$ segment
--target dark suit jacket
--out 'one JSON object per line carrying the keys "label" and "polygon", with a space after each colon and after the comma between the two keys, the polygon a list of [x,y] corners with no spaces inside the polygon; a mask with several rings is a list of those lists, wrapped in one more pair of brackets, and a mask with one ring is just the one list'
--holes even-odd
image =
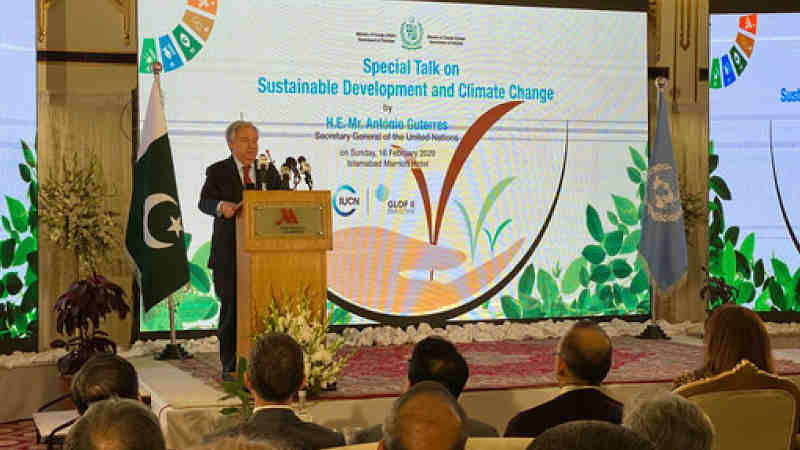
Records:
{"label": "dark suit jacket", "polygon": [[[211,248],[208,267],[212,269],[221,268],[226,280],[235,284],[236,262],[235,218],[227,219],[221,216],[217,217],[217,206],[220,201],[227,201],[235,203],[242,201],[243,187],[233,155],[208,167],[206,171],[206,179],[200,194],[199,207],[201,211],[214,217]],[[271,165],[266,176],[267,189],[280,189],[280,176],[275,167]]]}
{"label": "dark suit jacket", "polygon": [[508,424],[505,432],[504,437],[535,437],[548,429],[563,423],[578,420],[597,420],[620,424],[622,420],[623,404],[593,388],[571,390],[562,394],[550,401],[517,414]]}
{"label": "dark suit jacket", "polygon": [[[465,426],[468,437],[500,437],[497,431],[493,426],[468,417]],[[353,444],[357,444],[381,441],[383,436],[382,433],[382,425],[378,424],[359,431],[355,434]]]}
{"label": "dark suit jacket", "polygon": [[212,440],[222,437],[243,435],[252,440],[269,440],[296,450],[313,450],[346,445],[343,435],[325,427],[300,420],[290,409],[280,408],[260,410],[253,414],[247,422],[234,428],[213,436]]}

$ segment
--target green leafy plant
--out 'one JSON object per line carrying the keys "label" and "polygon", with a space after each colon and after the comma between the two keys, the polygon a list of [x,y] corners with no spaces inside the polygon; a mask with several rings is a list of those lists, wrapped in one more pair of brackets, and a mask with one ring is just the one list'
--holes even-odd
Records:
{"label": "green leafy plant", "polygon": [[331,317],[330,325],[345,325],[349,324],[352,320],[352,313],[329,301],[327,301],[326,309]]}
{"label": "green leafy plant", "polygon": [[[6,237],[0,241],[0,339],[30,339],[36,335],[38,320],[38,183],[37,152],[24,141],[20,141],[22,160],[18,166],[21,180],[28,185],[26,192],[28,206],[21,200],[5,195],[9,215],[0,217]],[[7,299],[18,295],[22,298],[18,304]]]}
{"label": "green leafy plant", "polygon": [[482,228],[489,238],[490,248],[493,255],[494,246],[501,231],[510,223],[510,218],[500,224],[493,235],[486,229],[482,227],[488,215],[488,214],[503,191],[508,187],[515,177],[508,177],[499,181],[490,191],[484,200],[474,228],[468,212],[464,205],[460,201],[455,200],[464,220],[466,230],[468,237],[472,261],[474,262],[477,250],[478,238]]}
{"label": "green leafy plant", "polygon": [[[800,311],[800,300],[798,292],[800,288],[800,267],[792,273],[787,264],[774,256],[765,262],[763,258],[755,259],[756,236],[752,232],[740,240],[740,226],[726,226],[723,203],[733,200],[732,192],[727,183],[721,176],[714,174],[719,164],[719,155],[715,154],[713,142],[709,142],[708,154],[710,199],[708,204],[709,224],[708,234],[709,242],[709,275],[724,280],[726,285],[731,286],[736,294],[735,303],[749,307],[757,311]],[[723,298],[718,295],[709,295],[707,308],[712,309],[723,303]]]}
{"label": "green leafy plant", "polygon": [[[645,263],[637,254],[641,232],[640,225],[643,209],[647,166],[645,157],[634,148],[628,147],[633,165],[626,168],[627,177],[636,187],[635,201],[621,195],[611,194],[615,209],[605,214],[608,224],[604,226],[603,221],[596,208],[591,205],[586,206],[586,225],[588,233],[595,242],[586,245],[579,256],[572,260],[564,271],[557,261],[552,270],[535,269],[530,264],[519,278],[516,297],[506,294],[501,297],[501,305],[506,318],[528,318],[593,315],[645,314],[650,311],[649,294],[649,282],[646,274]],[[534,284],[537,289],[538,297],[533,294]]]}
{"label": "green leafy plant", "polygon": [[220,414],[229,418],[235,423],[246,421],[253,414],[253,402],[249,392],[246,387],[245,376],[247,369],[247,359],[244,357],[240,357],[237,367],[236,377],[231,381],[222,381],[222,389],[227,394],[219,399],[222,400],[227,400],[235,397],[241,401],[239,407],[225,407],[220,410]]}

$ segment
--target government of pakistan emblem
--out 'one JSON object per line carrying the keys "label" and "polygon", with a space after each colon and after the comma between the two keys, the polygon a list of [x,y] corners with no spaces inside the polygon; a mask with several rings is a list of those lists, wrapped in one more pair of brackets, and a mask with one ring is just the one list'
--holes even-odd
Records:
{"label": "government of pakistan emblem", "polygon": [[647,177],[651,180],[648,184],[648,189],[646,195],[646,201],[648,212],[652,219],[657,222],[671,222],[676,221],[682,217],[682,210],[680,202],[680,193],[677,176],[674,169],[670,165],[663,163],[659,163],[649,168]]}
{"label": "government of pakistan emblem", "polygon": [[411,50],[415,50],[421,48],[421,44],[423,39],[423,28],[420,22],[418,22],[414,17],[409,17],[401,26],[400,35],[402,42],[402,47]]}

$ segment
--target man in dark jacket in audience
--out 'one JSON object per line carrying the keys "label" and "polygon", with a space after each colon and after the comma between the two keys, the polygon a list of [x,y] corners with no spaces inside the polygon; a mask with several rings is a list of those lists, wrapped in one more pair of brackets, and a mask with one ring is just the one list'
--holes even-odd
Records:
{"label": "man in dark jacket in audience", "polygon": [[[434,381],[443,385],[456,400],[460,396],[467,381],[469,373],[468,365],[463,357],[452,343],[438,336],[422,339],[414,348],[409,364],[408,374],[409,386],[411,387],[423,381]],[[467,435],[471,437],[499,437],[498,432],[493,426],[467,417],[464,426]],[[354,443],[375,442],[381,440],[383,427],[379,424],[357,432],[354,438]]]}
{"label": "man in dark jacket in audience", "polygon": [[556,376],[561,389],[560,395],[550,401],[517,414],[508,424],[504,436],[509,437],[535,437],[549,428],[568,422],[578,420],[588,420],[605,421],[620,425],[622,418],[623,405],[607,395],[600,386],[611,368],[612,347],[610,339],[598,325],[588,320],[583,320],[575,324],[559,342],[556,355]]}
{"label": "man in dark jacket in audience", "polygon": [[255,399],[255,407],[252,416],[243,424],[232,429],[213,435],[211,439],[227,436],[243,435],[252,440],[268,440],[288,448],[299,450],[312,450],[345,445],[342,434],[316,424],[301,421],[288,404],[302,386],[305,380],[302,348],[292,337],[284,334],[272,333],[260,337],[252,348],[246,374],[246,382]]}

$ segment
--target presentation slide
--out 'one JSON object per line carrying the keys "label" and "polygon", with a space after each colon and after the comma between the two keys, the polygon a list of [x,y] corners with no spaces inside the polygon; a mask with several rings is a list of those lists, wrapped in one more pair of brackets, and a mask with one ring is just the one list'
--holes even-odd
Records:
{"label": "presentation slide", "polygon": [[736,302],[759,311],[800,311],[800,243],[800,187],[797,176],[800,171],[800,86],[797,75],[800,68],[800,14],[738,14],[711,16],[710,49],[710,182],[710,272],[737,289]]}
{"label": "presentation slide", "polygon": [[38,188],[35,145],[36,125],[36,94],[35,5],[31,2],[10,2],[4,5],[0,17],[0,115],[0,179],[4,180],[0,193],[0,292],[0,354],[10,350],[35,350],[35,338],[38,320],[38,288],[37,267],[38,243],[36,201]]}
{"label": "presentation slide", "polygon": [[[223,134],[228,123],[243,118],[259,127],[259,147],[277,161],[304,156],[311,164],[314,189],[331,191],[335,245],[328,256],[328,306],[337,324],[391,322],[410,317],[458,321],[650,313],[647,279],[637,255],[647,153],[646,13],[399,1],[311,1],[201,0],[175,1],[139,0],[140,115],[145,111],[153,80],[149,64],[158,59],[165,68],[160,75],[186,233],[192,234],[188,250],[193,283],[179,295],[179,329],[215,327],[218,310],[207,262],[213,219],[196,209],[207,165],[231,156]],[[143,331],[168,328],[164,302],[143,316]],[[296,189],[310,188],[301,180]]]}

